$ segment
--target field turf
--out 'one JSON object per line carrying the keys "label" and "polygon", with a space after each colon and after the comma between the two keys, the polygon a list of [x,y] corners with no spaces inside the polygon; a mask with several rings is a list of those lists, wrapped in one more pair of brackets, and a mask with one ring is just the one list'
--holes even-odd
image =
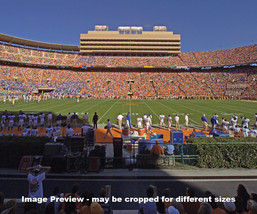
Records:
{"label": "field turf", "polygon": [[91,123],[94,112],[97,112],[99,116],[99,124],[106,124],[109,118],[113,124],[118,120],[116,120],[118,113],[123,114],[125,118],[127,112],[130,111],[132,118],[132,124],[136,124],[136,119],[138,115],[143,116],[144,113],[153,115],[153,124],[159,124],[158,116],[162,113],[166,116],[171,115],[174,123],[174,117],[177,113],[180,117],[180,124],[184,125],[184,113],[189,113],[189,123],[190,127],[197,127],[201,126],[201,121],[200,119],[203,113],[205,113],[209,121],[213,114],[218,113],[220,120],[224,116],[228,121],[235,112],[239,117],[239,122],[241,122],[241,116],[245,116],[249,118],[252,125],[254,122],[254,114],[257,113],[257,102],[234,100],[91,100],[81,99],[78,104],[75,99],[63,99],[65,100],[50,99],[46,101],[41,101],[40,103],[34,102],[25,102],[21,99],[13,105],[7,101],[5,105],[2,101],[0,104],[0,108],[1,112],[5,110],[9,112],[14,112],[17,114],[19,110],[23,110],[26,114],[43,112],[46,113],[51,112],[55,115],[61,114],[66,116],[69,111],[72,115],[75,111],[81,119],[85,112],[88,112],[90,121]]}

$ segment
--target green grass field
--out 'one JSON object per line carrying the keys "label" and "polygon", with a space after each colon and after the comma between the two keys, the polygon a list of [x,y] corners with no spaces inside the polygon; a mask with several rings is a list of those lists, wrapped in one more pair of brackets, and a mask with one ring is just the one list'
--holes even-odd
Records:
{"label": "green grass field", "polygon": [[9,112],[17,112],[22,109],[26,113],[52,112],[55,115],[61,114],[66,116],[68,112],[77,112],[80,118],[82,117],[85,112],[88,112],[90,120],[91,122],[94,112],[97,112],[99,116],[99,124],[105,124],[108,118],[112,123],[116,123],[116,120],[118,113],[122,113],[124,117],[129,110],[132,116],[132,124],[136,124],[136,119],[139,115],[143,116],[143,113],[152,114],[153,118],[153,124],[159,124],[158,116],[162,113],[167,117],[167,115],[171,114],[174,122],[174,117],[176,113],[180,116],[180,124],[184,124],[184,113],[189,113],[189,123],[191,127],[197,127],[202,124],[200,119],[203,113],[205,113],[209,122],[211,117],[215,113],[219,114],[220,121],[223,116],[229,121],[232,114],[236,113],[240,118],[239,122],[241,122],[241,116],[245,116],[249,118],[252,125],[254,122],[254,114],[257,113],[257,102],[234,100],[89,100],[81,99],[78,104],[75,99],[54,100],[41,101],[40,103],[34,102],[25,102],[22,100],[17,101],[14,106],[7,101],[5,105],[2,101],[0,105],[1,112],[5,110]]}

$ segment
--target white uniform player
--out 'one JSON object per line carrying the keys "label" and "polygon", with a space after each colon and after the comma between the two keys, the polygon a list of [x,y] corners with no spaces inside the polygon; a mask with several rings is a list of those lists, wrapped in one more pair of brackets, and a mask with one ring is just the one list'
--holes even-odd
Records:
{"label": "white uniform player", "polygon": [[6,115],[4,113],[1,117],[1,132],[5,126],[6,119]]}
{"label": "white uniform player", "polygon": [[150,118],[146,117],[145,119],[145,123],[147,134],[149,132],[150,128]]}
{"label": "white uniform player", "polygon": [[160,128],[163,128],[161,127],[165,128],[165,122],[164,124],[165,115],[161,114],[159,117],[160,123]]}
{"label": "white uniform player", "polygon": [[149,113],[148,117],[150,120],[150,126],[152,126],[152,115],[150,114]]}
{"label": "white uniform player", "polygon": [[234,130],[237,124],[237,120],[236,117],[232,117],[230,121],[232,131],[233,130]]}
{"label": "white uniform player", "polygon": [[226,121],[227,120],[223,118],[222,117],[221,126],[224,131],[227,131],[228,129],[229,123],[230,122]]}
{"label": "white uniform player", "polygon": [[70,111],[66,117],[66,123],[69,124],[70,124],[71,118]]}
{"label": "white uniform player", "polygon": [[31,135],[30,134],[31,129],[28,127],[26,128],[24,128],[23,132],[23,136]]}
{"label": "white uniform player", "polygon": [[52,115],[50,111],[47,116],[48,126],[52,126]]}
{"label": "white uniform player", "polygon": [[244,117],[242,119],[242,127],[246,127],[248,130],[250,121],[248,118]]}
{"label": "white uniform player", "polygon": [[242,132],[244,136],[245,137],[249,137],[250,130],[249,130],[246,126],[242,128]]}
{"label": "white uniform player", "polygon": [[11,114],[8,118],[9,120],[8,127],[8,131],[9,129],[10,127],[12,131],[13,130],[14,122],[15,115]]}
{"label": "white uniform player", "polygon": [[43,127],[45,122],[45,114],[41,113],[39,116],[40,124],[41,127]]}
{"label": "white uniform player", "polygon": [[87,124],[88,122],[88,120],[89,118],[87,113],[85,113],[82,118],[83,120],[83,124]]}
{"label": "white uniform player", "polygon": [[143,119],[140,117],[138,118],[137,119],[137,126],[138,128],[142,128],[142,123]]}
{"label": "white uniform player", "polygon": [[50,137],[51,137],[53,133],[53,129],[50,125],[46,130],[47,136]]}
{"label": "white uniform player", "polygon": [[168,115],[167,119],[168,127],[169,132],[170,131],[172,123],[172,119],[171,115]]}
{"label": "white uniform player", "polygon": [[180,128],[179,123],[179,117],[176,113],[175,119],[174,117],[175,121],[175,125],[177,130]]}
{"label": "white uniform player", "polygon": [[29,122],[29,126],[32,126],[33,124],[33,117],[35,117],[31,114],[29,115],[28,116]]}
{"label": "white uniform player", "polygon": [[23,113],[19,115],[18,129],[18,132],[22,127],[23,129],[24,123],[26,117],[27,116]]}
{"label": "white uniform player", "polygon": [[185,125],[187,130],[189,130],[189,127],[188,129],[189,125],[189,118],[186,112],[185,117]]}
{"label": "white uniform player", "polygon": [[255,117],[255,124],[254,124],[257,129],[257,112],[254,117]]}
{"label": "white uniform player", "polygon": [[118,117],[117,115],[118,126],[119,124],[119,129],[123,128],[122,127],[122,121],[124,117],[122,117],[124,116],[119,113]]}
{"label": "white uniform player", "polygon": [[36,127],[38,123],[38,116],[36,115],[34,115],[33,120],[33,126]]}

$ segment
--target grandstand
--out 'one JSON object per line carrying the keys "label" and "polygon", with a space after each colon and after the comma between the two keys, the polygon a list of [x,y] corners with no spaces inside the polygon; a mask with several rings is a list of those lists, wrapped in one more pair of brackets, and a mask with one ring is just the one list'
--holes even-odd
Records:
{"label": "grandstand", "polygon": [[[176,54],[152,55],[147,55],[147,51],[141,49],[141,54],[121,55],[107,54],[106,50],[98,50],[96,55],[94,51],[90,54],[85,55],[84,46],[84,39],[90,35],[91,40],[95,37],[103,38],[107,34],[116,33],[121,40],[131,36],[140,38],[144,41],[144,31],[140,28],[129,27],[130,34],[126,33],[127,28],[121,26],[118,32],[110,31],[100,26],[96,27],[96,31],[91,31],[87,34],[81,34],[81,47],[66,45],[58,45],[33,41],[0,34],[0,90],[2,94],[10,93],[22,94],[42,91],[44,88],[53,90],[53,94],[72,95],[80,95],[86,98],[121,99],[142,99],[163,98],[161,99],[215,97],[220,99],[229,98],[257,99],[256,91],[257,71],[256,65],[257,59],[257,45],[247,46],[224,50],[180,53],[180,35],[178,35],[179,41],[179,50]],[[153,35],[161,41],[165,36],[157,36],[164,35],[175,36],[170,32],[166,32],[165,28],[159,27],[147,35]],[[101,41],[95,41],[96,45],[103,45]],[[136,29],[140,32],[133,33]],[[132,39],[129,43],[135,43]],[[114,46],[113,42],[110,47]]]}

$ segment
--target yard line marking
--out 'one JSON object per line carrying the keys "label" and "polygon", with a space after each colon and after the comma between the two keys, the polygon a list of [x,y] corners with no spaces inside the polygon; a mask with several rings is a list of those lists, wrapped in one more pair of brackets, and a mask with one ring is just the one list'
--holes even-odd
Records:
{"label": "yard line marking", "polygon": [[[8,107],[12,107],[16,109],[18,107],[24,107],[24,103],[26,103],[27,106],[28,104],[28,109],[30,109],[30,108],[35,106],[39,103],[37,103],[33,101],[28,102],[24,102],[23,100],[20,101],[23,102],[16,105],[15,103],[14,107],[11,103],[9,105],[8,103]],[[42,106],[48,105],[50,103],[46,103]],[[3,106],[7,106],[6,104]],[[44,100],[43,103],[45,102]],[[18,102],[20,102],[19,100]]]}
{"label": "yard line marking", "polygon": [[[189,108],[183,105],[176,103],[178,106],[181,106],[186,108],[192,111],[194,111],[200,113],[202,116],[203,113],[199,111],[195,110],[191,108]],[[196,125],[202,124],[195,121],[196,123]],[[191,119],[189,119],[193,121],[195,120]],[[208,115],[207,113],[206,115]]]}
{"label": "yard line marking", "polygon": [[[167,108],[174,111],[175,113],[176,111],[175,110],[171,108],[166,105],[164,105],[161,101],[160,104],[161,104]],[[199,124],[199,123],[191,118],[189,119],[194,122],[196,123],[194,124]]]}
{"label": "yard line marking", "polygon": [[[101,102],[94,105],[88,109],[87,110],[87,111],[91,109],[100,104],[102,104],[110,100],[106,100],[103,102]],[[94,99],[94,101],[95,101],[95,100]]]}
{"label": "yard line marking", "polygon": [[153,111],[151,107],[144,101],[143,101],[146,106],[157,116],[158,119],[160,117],[154,112],[156,111]]}
{"label": "yard line marking", "polygon": [[[42,111],[44,109],[51,109],[56,107],[57,106],[70,104],[70,103],[63,103],[59,105],[55,105],[51,107],[47,108],[44,108],[40,110]],[[69,107],[61,109],[60,111],[64,112],[62,111],[65,110],[69,108],[71,108],[71,106],[69,106]],[[82,102],[80,102],[78,105],[76,102],[76,106],[78,106],[86,103]],[[72,104],[74,103],[71,103],[71,105]],[[75,101],[75,100],[74,99],[74,101]]]}
{"label": "yard line marking", "polygon": [[[216,109],[206,106],[206,105],[205,103],[204,108],[205,108],[209,109],[215,112],[219,112],[224,113],[226,112]],[[222,109],[230,110],[231,112],[232,109],[228,107],[227,108],[224,106],[220,105],[219,108],[224,108]],[[233,113],[235,113],[239,112],[250,115],[250,113],[247,113],[243,111],[241,111],[237,109],[236,112]],[[199,108],[200,108],[202,107],[192,102],[189,102],[194,105],[195,105]]]}
{"label": "yard line marking", "polygon": [[108,113],[117,102],[116,100],[116,102],[112,104],[112,105],[105,113],[98,121],[99,123],[103,117]]}
{"label": "yard line marking", "polygon": [[[197,112],[201,114],[204,114],[202,112],[195,110],[191,108],[188,108],[188,107],[178,103],[175,103],[175,105],[178,104],[176,105],[181,106],[190,110]],[[166,100],[165,99],[165,101],[166,101]]]}
{"label": "yard line marking", "polygon": [[[104,102],[98,103],[90,108],[88,109],[90,109],[102,103],[106,102],[106,99]],[[65,109],[65,110],[71,108],[70,106],[68,107],[61,110],[62,111]],[[81,103],[77,105],[76,106],[76,107],[82,104],[83,104],[85,103]]]}

